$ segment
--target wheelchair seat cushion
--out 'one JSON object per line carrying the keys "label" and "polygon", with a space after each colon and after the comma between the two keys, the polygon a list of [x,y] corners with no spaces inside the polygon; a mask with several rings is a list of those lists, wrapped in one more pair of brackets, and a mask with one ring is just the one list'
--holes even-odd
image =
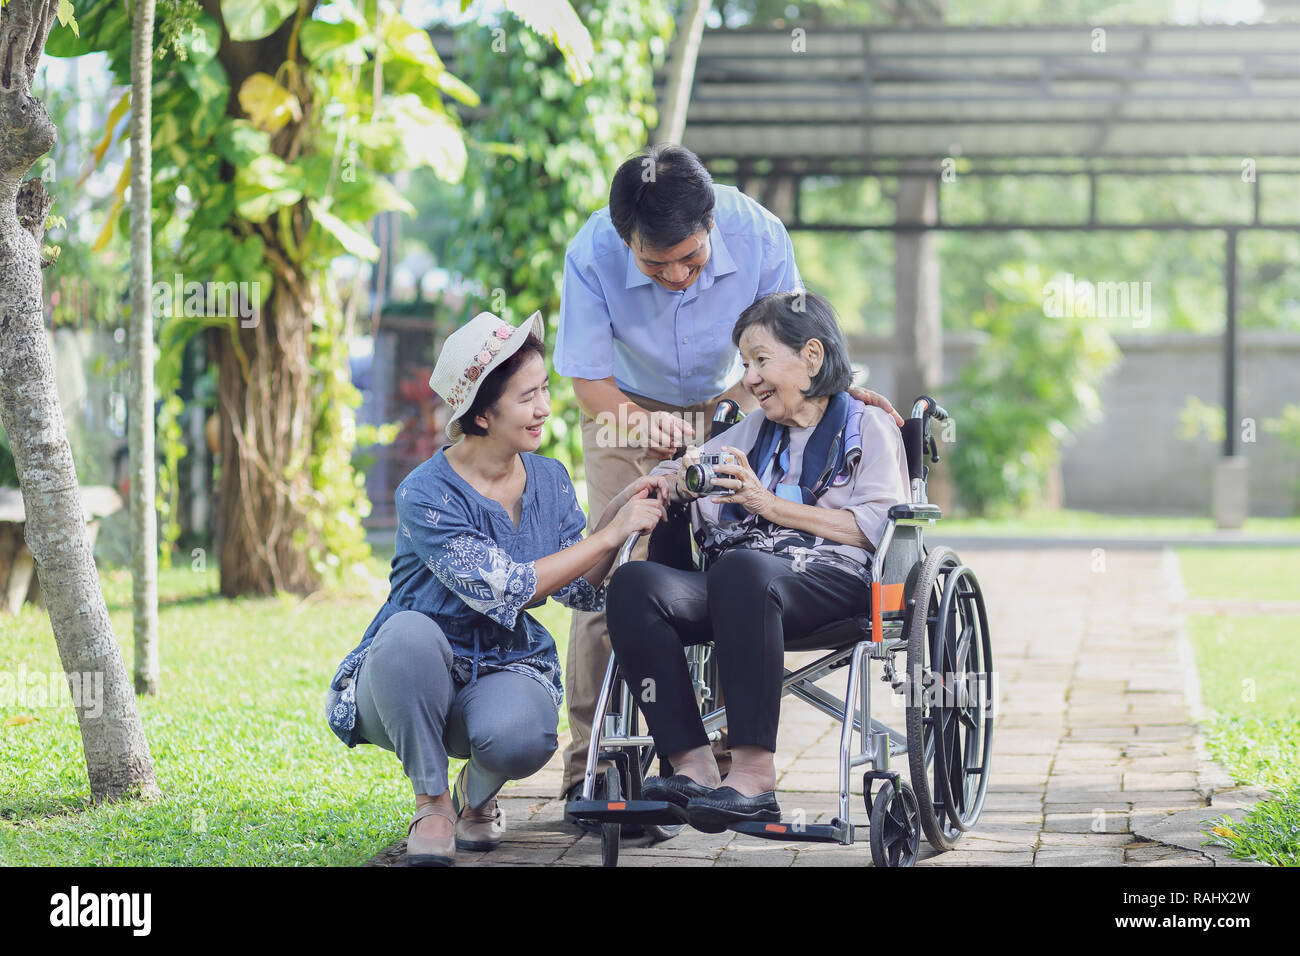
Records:
{"label": "wheelchair seat cushion", "polygon": [[871,618],[867,615],[859,615],[829,623],[800,638],[789,639],[785,640],[785,651],[792,652],[819,650],[837,650],[849,647],[870,637]]}

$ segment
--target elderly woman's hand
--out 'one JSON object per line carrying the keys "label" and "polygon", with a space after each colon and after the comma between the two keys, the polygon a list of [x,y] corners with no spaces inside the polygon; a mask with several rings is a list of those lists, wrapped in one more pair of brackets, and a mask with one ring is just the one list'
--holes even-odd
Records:
{"label": "elderly woman's hand", "polygon": [[722,450],[735,456],[738,464],[732,465],[721,464],[714,467],[715,474],[733,477],[715,478],[713,483],[721,487],[734,489],[727,495],[710,497],[713,502],[739,504],[749,512],[761,516],[765,515],[777,496],[763,486],[758,477],[753,471],[744,452],[737,448],[723,445]]}

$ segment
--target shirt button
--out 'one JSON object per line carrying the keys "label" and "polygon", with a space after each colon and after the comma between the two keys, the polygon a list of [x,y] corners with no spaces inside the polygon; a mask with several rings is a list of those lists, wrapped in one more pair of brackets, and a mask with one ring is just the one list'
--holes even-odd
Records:
{"label": "shirt button", "polygon": [[683,338],[682,341],[683,344],[687,344],[688,340],[687,338]]}

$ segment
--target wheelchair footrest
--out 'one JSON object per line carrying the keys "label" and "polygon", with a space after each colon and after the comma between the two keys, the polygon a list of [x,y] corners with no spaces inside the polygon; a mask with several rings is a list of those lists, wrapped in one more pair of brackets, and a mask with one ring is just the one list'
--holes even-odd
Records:
{"label": "wheelchair footrest", "polygon": [[573,818],[603,823],[676,825],[686,823],[687,819],[684,809],[666,801],[640,800],[610,801],[594,800],[588,801],[578,800],[566,803],[565,813]]}
{"label": "wheelchair footrest", "polygon": [[728,828],[738,833],[786,842],[814,842],[850,844],[854,841],[852,825],[836,818],[829,824],[805,824],[787,823],[741,822],[733,824]]}

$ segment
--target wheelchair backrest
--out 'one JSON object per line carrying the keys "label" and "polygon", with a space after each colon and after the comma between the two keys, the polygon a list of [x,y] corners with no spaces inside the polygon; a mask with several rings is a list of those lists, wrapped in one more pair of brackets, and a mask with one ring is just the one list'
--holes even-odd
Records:
{"label": "wheelchair backrest", "polygon": [[926,420],[919,418],[911,418],[906,420],[901,430],[903,447],[905,452],[910,480],[925,479],[929,469],[925,464],[925,430]]}

